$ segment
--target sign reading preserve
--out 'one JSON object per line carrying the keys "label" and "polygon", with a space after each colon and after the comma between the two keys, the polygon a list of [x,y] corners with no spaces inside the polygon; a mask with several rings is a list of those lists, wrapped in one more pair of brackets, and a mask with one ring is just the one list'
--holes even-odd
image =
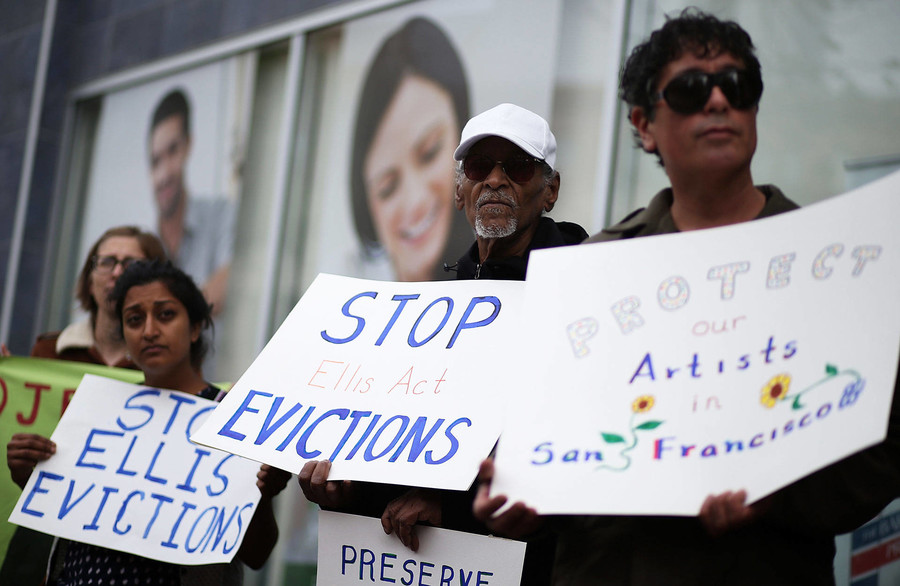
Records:
{"label": "sign reading preserve", "polygon": [[255,482],[259,464],[236,456],[192,444],[188,437],[214,407],[216,403],[196,396],[137,385],[86,374],[52,436],[58,451],[34,470],[9,520],[42,532],[176,564],[191,565],[228,562],[235,556],[261,496]]}
{"label": "sign reading preserve", "polygon": [[419,525],[416,530],[419,537],[419,549],[414,553],[393,536],[385,534],[379,519],[324,511],[319,512],[318,522],[319,528],[317,570],[317,583],[330,586],[353,585],[362,583],[377,584],[436,586],[506,586],[520,584],[526,544],[522,542]]}
{"label": "sign reading preserve", "polygon": [[523,393],[513,404],[498,449],[493,489],[549,513],[697,514],[706,495],[745,488],[752,501],[884,438],[894,387],[900,337],[900,234],[895,223],[900,214],[900,173],[853,192],[791,213],[723,228],[534,252],[531,256],[523,310],[527,318],[516,357],[525,366],[510,374]]}
{"label": "sign reading preserve", "polygon": [[266,346],[192,440],[298,473],[307,460],[332,460],[331,479],[349,479],[463,490],[472,483],[481,460],[490,452],[501,430],[507,376],[513,366],[498,360],[498,348],[512,340],[510,331],[518,316],[522,282],[468,281],[421,283],[378,282],[320,274]]}

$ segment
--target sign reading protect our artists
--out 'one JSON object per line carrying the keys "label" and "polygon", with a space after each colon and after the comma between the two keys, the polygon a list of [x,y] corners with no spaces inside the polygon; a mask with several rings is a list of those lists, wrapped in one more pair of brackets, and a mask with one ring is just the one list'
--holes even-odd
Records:
{"label": "sign reading protect our artists", "polygon": [[85,376],[51,437],[58,451],[35,468],[10,517],[10,522],[54,535],[177,564],[196,565],[231,561],[237,551],[261,496],[255,484],[259,463],[190,443],[188,434],[201,424],[216,403],[196,396],[126,383],[89,374]]}
{"label": "sign reading protect our artists", "polygon": [[900,236],[895,219],[900,216],[900,173],[853,193],[783,215],[718,229],[534,252],[530,259],[523,310],[528,326],[520,333],[518,387],[523,390],[514,402],[498,448],[493,491],[530,504],[543,513],[648,514],[696,515],[706,495],[745,488],[752,502],[816,470],[884,439],[894,386],[900,334]]}
{"label": "sign reading protect our artists", "polygon": [[488,455],[501,430],[506,378],[516,366],[498,359],[501,345],[510,343],[512,326],[518,318],[522,282],[466,281],[423,283],[378,282],[323,274],[318,276],[272,338],[204,425],[191,436],[193,440],[298,473],[307,460],[332,460],[331,479],[349,479],[462,490],[471,485],[481,460]]}

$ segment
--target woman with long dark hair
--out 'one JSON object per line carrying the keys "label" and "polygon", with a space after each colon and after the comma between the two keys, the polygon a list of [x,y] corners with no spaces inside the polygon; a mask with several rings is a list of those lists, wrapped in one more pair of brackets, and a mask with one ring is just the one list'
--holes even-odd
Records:
{"label": "woman with long dark hair", "polygon": [[385,40],[372,61],[360,95],[356,118],[350,174],[354,223],[366,257],[373,258],[386,253],[396,280],[409,281],[453,278],[443,268],[444,261],[457,258],[472,239],[472,231],[464,216],[454,210],[455,164],[452,155],[463,125],[469,118],[468,85],[460,57],[444,31],[427,19],[418,17],[410,20]]}

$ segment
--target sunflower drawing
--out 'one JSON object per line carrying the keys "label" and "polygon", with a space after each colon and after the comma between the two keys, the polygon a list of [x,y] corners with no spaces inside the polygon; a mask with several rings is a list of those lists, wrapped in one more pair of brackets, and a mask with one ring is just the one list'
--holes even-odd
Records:
{"label": "sunflower drawing", "polygon": [[789,374],[783,373],[774,376],[768,381],[761,391],[760,400],[761,404],[767,408],[771,409],[776,405],[778,401],[783,400],[787,397],[791,379]]}
{"label": "sunflower drawing", "polygon": [[803,389],[789,394],[791,378],[788,374],[777,375],[770,380],[762,390],[760,401],[766,408],[773,408],[778,401],[790,402],[792,410],[800,410],[806,408],[802,400],[803,395],[840,376],[851,376],[851,382],[845,386],[844,392],[840,399],[842,407],[855,402],[859,394],[865,386],[865,382],[860,373],[851,368],[841,369],[831,363],[826,363],[824,377]]}
{"label": "sunflower drawing", "polygon": [[655,398],[651,395],[643,395],[636,398],[631,405],[632,412],[627,436],[616,433],[600,431],[600,434],[605,443],[618,445],[619,456],[624,460],[624,464],[619,465],[601,464],[595,469],[610,469],[614,471],[623,471],[629,468],[631,464],[631,458],[629,454],[638,444],[638,431],[648,431],[656,429],[665,422],[661,420],[648,420],[639,424],[635,424],[636,417],[651,410],[655,403]]}
{"label": "sunflower drawing", "polygon": [[655,401],[653,396],[649,395],[645,395],[637,398],[632,404],[632,411],[635,413],[643,413],[649,411],[653,406]]}

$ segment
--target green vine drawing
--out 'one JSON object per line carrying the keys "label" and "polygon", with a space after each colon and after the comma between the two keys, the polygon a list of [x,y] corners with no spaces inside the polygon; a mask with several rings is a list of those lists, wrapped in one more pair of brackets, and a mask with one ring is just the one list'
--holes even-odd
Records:
{"label": "green vine drawing", "polygon": [[865,380],[855,369],[847,369],[841,370],[833,364],[825,364],[825,376],[811,385],[795,393],[789,392],[792,379],[789,373],[784,373],[773,376],[761,390],[760,403],[765,407],[770,409],[780,402],[791,400],[791,410],[799,410],[806,407],[801,399],[806,394],[825,383],[833,380],[839,376],[851,376],[851,381],[844,389],[840,402],[841,408],[854,403],[865,386]]}
{"label": "green vine drawing", "polygon": [[621,448],[618,455],[625,460],[624,466],[616,466],[604,463],[597,466],[594,470],[605,469],[620,472],[628,469],[632,462],[630,453],[638,444],[638,431],[647,431],[655,429],[665,422],[651,419],[635,426],[635,420],[638,416],[651,410],[655,402],[654,396],[646,395],[637,398],[632,404],[632,413],[629,425],[629,432],[627,437],[614,433],[600,431],[600,434],[605,443],[617,445]]}

